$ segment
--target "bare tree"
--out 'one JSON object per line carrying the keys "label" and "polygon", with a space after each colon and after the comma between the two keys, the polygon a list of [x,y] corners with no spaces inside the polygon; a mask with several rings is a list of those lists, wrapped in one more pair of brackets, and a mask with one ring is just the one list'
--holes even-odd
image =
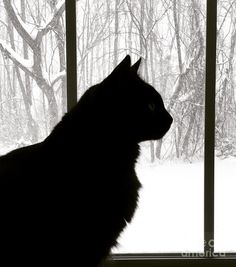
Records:
{"label": "bare tree", "polygon": [[5,57],[10,58],[16,67],[20,68],[23,72],[27,74],[35,81],[37,85],[42,91],[45,95],[48,101],[49,114],[50,128],[52,129],[58,121],[58,109],[53,87],[55,80],[65,76],[65,72],[64,71],[59,75],[50,83],[44,76],[42,66],[42,51],[41,46],[44,36],[49,32],[53,30],[56,31],[56,26],[65,9],[65,4],[62,2],[54,12],[53,16],[46,23],[43,27],[38,27],[35,24],[35,28],[33,32],[29,32],[21,17],[16,11],[11,2],[12,1],[3,0],[4,7],[10,20],[14,27],[17,32],[28,46],[31,50],[33,54],[33,62],[32,66],[28,66],[24,64],[22,60],[19,60],[19,57],[14,56],[14,48],[9,49],[8,46],[4,45],[0,42],[0,48]]}

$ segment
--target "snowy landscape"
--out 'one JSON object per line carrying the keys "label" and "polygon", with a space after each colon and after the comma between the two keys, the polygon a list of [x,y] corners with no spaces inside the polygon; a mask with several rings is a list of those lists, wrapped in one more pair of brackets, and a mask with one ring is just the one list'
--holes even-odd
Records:
{"label": "snowy landscape", "polygon": [[126,253],[150,253],[196,251],[203,251],[203,239],[203,166],[201,162],[193,164],[185,163],[164,162],[159,164],[149,164],[141,163],[137,164],[137,173],[143,186],[140,193],[139,207],[132,222],[124,232],[119,241],[119,247],[113,252]]}
{"label": "snowy landscape", "polygon": [[[140,194],[139,207],[132,222],[123,233],[119,241],[119,246],[114,251],[114,253],[154,253],[175,252],[179,253],[192,252],[203,252],[204,233],[203,222],[204,219],[203,212],[204,199],[203,162],[192,163],[194,164],[179,162],[164,162],[166,163],[149,164],[141,163],[137,164],[137,172],[143,187]],[[235,175],[236,165],[236,158],[225,160],[216,160],[215,203],[215,250],[223,252],[236,252],[236,213],[231,211],[235,209],[236,197],[235,191],[236,185],[236,179]]]}
{"label": "snowy landscape", "polygon": [[[142,153],[136,168],[139,177],[143,187],[140,193],[139,207],[132,222],[120,237],[119,244],[114,253],[202,252],[204,248],[204,145],[205,73],[206,1],[163,0],[124,0],[79,0],[77,4],[77,53],[78,93],[79,97],[92,85],[103,80],[123,58],[126,54],[130,54],[133,62],[142,56],[142,62],[140,75],[160,92],[164,100],[165,106],[174,118],[173,124],[167,136],[160,142],[147,142],[142,145]],[[39,142],[47,136],[66,111],[67,96],[66,89],[66,45],[65,0],[0,0],[0,155],[17,148]],[[215,251],[236,252],[236,193],[236,72],[235,48],[236,44],[236,0],[218,0],[218,20],[216,85],[215,152]]]}

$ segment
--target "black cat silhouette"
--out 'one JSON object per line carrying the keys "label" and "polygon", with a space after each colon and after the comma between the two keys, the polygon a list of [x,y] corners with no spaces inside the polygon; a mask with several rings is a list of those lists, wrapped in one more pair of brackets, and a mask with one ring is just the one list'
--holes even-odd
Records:
{"label": "black cat silhouette", "polygon": [[131,66],[130,56],[126,56],[124,60],[117,66],[111,74],[100,83],[87,90],[73,109],[65,115],[52,132],[43,142],[15,150],[0,158],[1,216],[0,259],[7,258],[9,262],[16,262],[33,266],[37,263],[76,265],[86,261],[86,266],[96,266],[107,257],[112,247],[116,245],[116,241],[120,233],[131,220],[137,205],[140,184],[135,173],[135,165],[139,152],[139,142],[147,140],[154,140],[162,138],[171,126],[172,118],[165,108],[161,97],[155,89],[140,78],[137,73],[141,59]]}

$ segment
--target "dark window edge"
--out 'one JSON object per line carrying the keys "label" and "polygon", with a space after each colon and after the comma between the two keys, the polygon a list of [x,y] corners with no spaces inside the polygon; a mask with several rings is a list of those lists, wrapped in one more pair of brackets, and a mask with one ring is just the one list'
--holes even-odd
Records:
{"label": "dark window edge", "polygon": [[229,267],[236,267],[236,254],[232,253],[228,253],[224,256],[206,257],[185,257],[178,254],[170,254],[167,253],[163,254],[133,254],[127,255],[129,254],[113,255],[100,266],[102,267],[129,267],[133,266],[138,267],[150,267],[159,266],[163,267],[174,266],[181,267],[188,266],[199,267],[203,266],[222,267],[226,266]]}

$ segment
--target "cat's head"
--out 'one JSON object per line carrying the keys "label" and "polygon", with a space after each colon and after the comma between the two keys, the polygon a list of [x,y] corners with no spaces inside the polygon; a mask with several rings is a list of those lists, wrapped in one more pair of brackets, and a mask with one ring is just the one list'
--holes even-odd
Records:
{"label": "cat's head", "polygon": [[138,142],[149,140],[156,140],[162,138],[169,129],[173,120],[171,116],[165,108],[162,98],[158,92],[150,85],[141,79],[137,73],[141,62],[141,58],[132,66],[130,56],[126,56],[124,59],[103,82],[99,84],[98,89],[99,109],[103,113],[98,112],[105,118],[110,127],[116,130],[118,135],[122,136],[126,136]]}

